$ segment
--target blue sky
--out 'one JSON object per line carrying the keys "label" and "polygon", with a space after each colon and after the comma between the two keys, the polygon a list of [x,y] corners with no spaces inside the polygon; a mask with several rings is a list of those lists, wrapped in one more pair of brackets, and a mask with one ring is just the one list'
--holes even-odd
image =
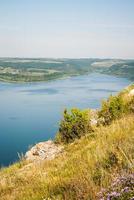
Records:
{"label": "blue sky", "polygon": [[69,57],[73,58],[86,57],[98,57],[103,58],[107,57],[116,58],[134,58],[134,0],[61,0],[21,0],[23,1],[15,0],[0,0],[0,56],[2,57],[6,56],[11,57]]}

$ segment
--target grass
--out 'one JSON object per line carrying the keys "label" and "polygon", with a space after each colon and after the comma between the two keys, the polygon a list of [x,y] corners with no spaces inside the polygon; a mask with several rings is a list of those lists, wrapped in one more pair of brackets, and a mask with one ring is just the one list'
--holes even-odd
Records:
{"label": "grass", "polygon": [[51,161],[45,161],[39,164],[26,163],[25,161],[21,161],[8,168],[2,169],[0,172],[0,200],[40,200],[47,199],[63,200],[61,199],[70,200],[89,199],[93,200],[97,199],[97,194],[101,189],[103,187],[107,188],[110,184],[114,176],[115,176],[123,171],[133,171],[134,141],[134,117],[132,114],[121,118],[121,119],[112,122],[111,126],[97,128],[92,136],[85,136],[71,144],[65,146],[65,152],[57,158]]}
{"label": "grass", "polygon": [[[107,110],[111,116],[116,112],[116,109],[121,110],[121,115],[117,115],[115,118],[111,118],[109,125],[101,125],[94,127],[94,131],[81,137],[81,139],[77,139],[72,143],[68,144],[64,144],[65,148],[64,152],[54,160],[48,161],[43,161],[40,163],[31,163],[22,159],[18,162],[11,166],[0,170],[0,200],[72,200],[97,200],[99,191],[103,188],[109,188],[114,178],[121,174],[129,173],[133,173],[134,167],[134,112],[130,108],[122,112],[116,98],[110,98],[106,104],[106,109],[102,109],[103,115]],[[123,104],[129,108],[133,107],[133,99],[128,95],[130,90],[134,88],[133,84],[119,94],[123,99]],[[119,199],[122,200],[129,200],[125,195],[125,199]]]}

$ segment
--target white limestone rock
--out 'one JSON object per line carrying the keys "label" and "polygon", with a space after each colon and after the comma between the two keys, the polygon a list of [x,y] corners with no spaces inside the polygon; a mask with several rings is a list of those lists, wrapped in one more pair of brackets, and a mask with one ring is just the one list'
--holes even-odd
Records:
{"label": "white limestone rock", "polygon": [[25,156],[26,160],[31,161],[37,161],[46,160],[50,160],[54,159],[57,155],[63,152],[63,146],[57,145],[52,141],[50,139],[49,141],[43,142],[41,142],[32,147],[28,152],[26,152]]}
{"label": "white limestone rock", "polygon": [[134,96],[134,89],[132,89],[131,91],[130,89],[129,96]]}

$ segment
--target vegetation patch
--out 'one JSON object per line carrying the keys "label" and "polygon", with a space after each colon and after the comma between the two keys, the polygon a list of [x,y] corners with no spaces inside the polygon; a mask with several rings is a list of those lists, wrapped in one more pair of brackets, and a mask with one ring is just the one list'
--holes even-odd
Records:
{"label": "vegetation patch", "polygon": [[[0,170],[0,199],[3,200],[79,200],[133,200],[134,196],[134,175],[133,177],[134,169],[134,114],[130,107],[133,106],[133,96],[129,96],[130,92],[133,88],[132,85],[119,94],[119,97],[124,98],[120,101],[116,95],[116,98],[110,97],[110,104],[108,101],[106,106],[112,117],[107,126],[107,124],[96,126],[92,131],[91,124],[91,113],[88,109],[86,110],[72,109],[69,113],[66,109],[62,121],[61,120],[59,131],[61,137],[56,140],[59,142],[65,143],[64,147],[64,152],[56,158],[52,160],[45,160],[41,162],[34,163],[23,160],[9,167]],[[103,115],[105,117],[104,113],[105,109],[102,109]]]}
{"label": "vegetation patch", "polygon": [[73,108],[69,113],[66,109],[64,112],[63,118],[60,123],[59,127],[59,131],[56,137],[55,141],[59,143],[68,143],[72,142],[76,139],[78,139],[90,132],[94,131],[93,130],[91,126],[90,119],[90,111],[89,109],[85,110],[81,110],[76,108]]}

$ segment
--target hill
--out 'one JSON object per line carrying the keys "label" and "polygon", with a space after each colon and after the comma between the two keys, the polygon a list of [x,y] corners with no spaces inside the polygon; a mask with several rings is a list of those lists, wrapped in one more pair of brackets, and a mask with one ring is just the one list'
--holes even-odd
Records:
{"label": "hill", "polygon": [[74,76],[82,75],[91,73],[95,72],[104,73],[111,75],[115,75],[128,78],[132,80],[134,80],[134,60],[130,60],[110,59],[90,59],[92,58],[86,59],[61,59],[35,58],[0,58],[0,81],[11,82],[33,82],[46,81]]}
{"label": "hill", "polygon": [[[90,120],[89,120],[90,126],[87,126],[87,119],[89,119],[88,115],[86,115],[87,111],[82,111],[75,109],[70,113],[66,110],[60,125],[58,136],[56,139],[56,145],[64,145],[64,149],[56,158],[49,160],[44,160],[40,162],[32,162],[23,158],[17,163],[7,168],[0,169],[0,199],[3,200],[78,200],[95,200],[108,199],[129,200],[134,198],[134,173],[133,175],[134,160],[134,85],[131,85],[116,96],[110,97],[107,101],[103,102],[102,107],[95,115],[90,112]],[[95,124],[91,118],[97,119]]]}
{"label": "hill", "polygon": [[134,60],[110,60],[108,61],[104,60],[106,61],[101,61],[94,63],[93,64],[98,72],[105,73],[110,75],[114,75],[127,78],[131,80],[134,80]]}

